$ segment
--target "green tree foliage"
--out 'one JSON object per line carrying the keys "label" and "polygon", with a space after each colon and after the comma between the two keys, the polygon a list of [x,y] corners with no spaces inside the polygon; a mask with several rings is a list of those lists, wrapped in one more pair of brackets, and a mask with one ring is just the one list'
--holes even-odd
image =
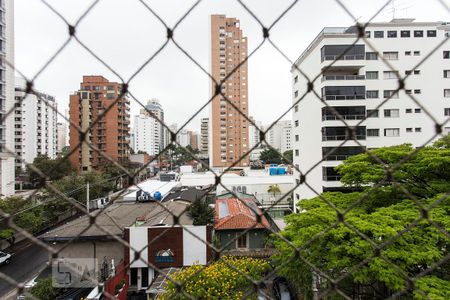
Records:
{"label": "green tree foliage", "polygon": [[[245,299],[257,299],[257,295],[253,290],[253,285],[246,275],[254,280],[260,280],[266,272],[271,269],[267,261],[260,259],[245,258],[223,257],[219,260],[206,267],[199,265],[195,265],[186,268],[173,275],[172,278],[184,284],[182,290],[196,299],[242,299],[247,292],[251,294]],[[161,296],[160,299],[190,299],[178,291],[175,285],[172,281],[167,281],[166,289],[166,293]],[[234,265],[232,269],[228,264]]]}
{"label": "green tree foliage", "polygon": [[292,150],[288,150],[283,153],[283,155],[285,159],[284,159],[286,164],[292,164],[293,162],[293,150],[291,149]]}
{"label": "green tree foliage", "polygon": [[[362,187],[363,192],[345,193],[325,193],[318,197],[307,200],[301,200],[298,204],[301,213],[289,215],[286,219],[288,226],[281,234],[297,247],[302,247],[301,256],[331,278],[344,278],[339,284],[339,288],[352,298],[367,299],[384,299],[398,291],[406,290],[406,297],[420,299],[450,299],[450,266],[448,262],[439,265],[433,270],[418,277],[412,290],[407,290],[407,283],[404,276],[414,278],[443,259],[450,249],[450,241],[442,232],[427,220],[419,220],[423,214],[414,199],[423,207],[428,209],[428,217],[437,225],[448,232],[450,228],[450,199],[442,193],[450,191],[450,158],[449,147],[441,140],[431,146],[421,149],[416,154],[410,144],[383,148],[371,151],[386,164],[393,167],[404,161],[392,176],[386,176],[383,167],[368,154],[361,154],[350,158],[343,164],[337,168],[345,185]],[[284,264],[279,273],[289,278],[305,298],[312,298],[312,285],[315,281],[320,293],[330,287],[330,282],[322,275],[315,271],[302,260],[295,257],[296,253],[290,245],[278,239],[275,243],[280,253],[273,257],[278,264]],[[346,224],[341,223],[333,206],[342,212],[351,207],[344,217]],[[381,248],[379,257],[372,244]],[[404,160],[410,154],[415,154],[408,160]],[[340,298],[335,293],[330,298]],[[368,240],[361,237],[359,233],[363,234]]]}
{"label": "green tree foliage", "polygon": [[271,148],[268,148],[261,152],[260,159],[262,161],[266,164],[281,164],[283,163],[283,159],[279,152]]}
{"label": "green tree foliage", "polygon": [[[36,285],[31,288],[30,287],[29,293],[35,297],[33,298],[36,298],[42,300],[52,300],[57,299],[58,294],[58,290],[52,286],[52,278],[50,277],[46,277],[48,278],[41,279],[37,281]],[[27,297],[26,299],[31,299],[31,297]]]}
{"label": "green tree foliage", "polygon": [[199,153],[199,150],[195,149],[195,150],[189,145],[185,147],[173,147],[171,151],[172,162],[174,166],[178,166],[185,165],[194,159],[190,153],[194,154],[194,155]]}
{"label": "green tree foliage", "polygon": [[205,198],[200,198],[202,199],[197,199],[193,201],[189,208],[188,212],[188,216],[192,218],[193,220],[193,225],[205,225],[212,224],[214,220],[214,209],[211,207],[209,205]]}
{"label": "green tree foliage", "polygon": [[[32,165],[36,168],[40,170],[48,179],[54,181],[62,178],[72,173],[73,169],[68,159],[66,158],[61,158],[51,159],[44,155],[38,155],[34,160]],[[29,166],[27,166],[27,171],[29,178],[30,182],[34,183],[38,183],[43,180],[41,176]]]}
{"label": "green tree foliage", "polygon": [[279,185],[275,184],[276,185],[270,185],[267,191],[269,194],[273,194],[274,198],[276,195],[276,194],[282,193],[281,192]]}

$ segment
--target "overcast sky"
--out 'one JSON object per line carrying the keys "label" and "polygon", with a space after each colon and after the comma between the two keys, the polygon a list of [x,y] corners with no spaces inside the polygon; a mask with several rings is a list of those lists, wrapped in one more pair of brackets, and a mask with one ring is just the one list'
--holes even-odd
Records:
{"label": "overcast sky", "polygon": [[[77,28],[77,37],[126,80],[167,40],[164,26],[137,0],[101,0]],[[168,125],[175,122],[180,126],[210,98],[210,83],[208,77],[170,42],[166,48],[130,82],[130,91],[144,104],[148,99],[158,98],[163,106]],[[28,77],[32,77],[68,38],[68,30],[64,23],[39,0],[15,0],[15,66]],[[273,121],[291,106],[291,85],[290,64],[267,42],[249,59],[249,114],[264,124]],[[334,0],[302,0],[269,32],[272,39],[291,60],[295,60],[325,26],[348,26],[355,23]],[[210,67],[210,38],[209,23],[211,14],[223,14],[240,19],[243,32],[248,38],[250,51],[262,43],[262,29],[254,19],[236,0],[205,0],[199,4],[175,31],[174,39],[208,71]],[[34,86],[39,90],[57,97],[59,111],[64,112],[68,107],[69,94],[78,89],[83,75],[103,75],[111,81],[121,81],[116,76],[73,40],[37,79]],[[390,21],[393,16],[413,18],[420,21],[450,21],[450,15],[437,0],[398,0],[386,8],[375,20],[380,21]],[[195,1],[182,0],[164,1],[146,1],[171,28]],[[292,1],[277,0],[273,1],[253,0],[244,2],[266,26],[270,25]],[[93,0],[46,0],[72,24]],[[387,0],[342,0],[353,14],[362,21],[369,19]],[[140,106],[133,100],[130,107],[132,116],[138,113]],[[185,128],[199,130],[198,117]],[[200,117],[209,116],[208,107],[200,112]],[[291,118],[289,113],[285,119]]]}

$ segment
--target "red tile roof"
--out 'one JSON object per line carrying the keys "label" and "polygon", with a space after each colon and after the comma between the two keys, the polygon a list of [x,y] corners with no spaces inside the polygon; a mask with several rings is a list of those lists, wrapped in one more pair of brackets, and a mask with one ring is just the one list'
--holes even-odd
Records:
{"label": "red tile roof", "polygon": [[[217,199],[215,206],[215,222],[214,229],[217,230],[239,229],[256,228],[270,228],[270,225],[267,219],[262,213],[261,209],[257,207],[257,206],[253,198],[245,199],[228,198],[226,199]],[[257,223],[255,214],[253,210],[260,216],[261,214],[261,223]],[[252,211],[248,206],[253,207]]]}

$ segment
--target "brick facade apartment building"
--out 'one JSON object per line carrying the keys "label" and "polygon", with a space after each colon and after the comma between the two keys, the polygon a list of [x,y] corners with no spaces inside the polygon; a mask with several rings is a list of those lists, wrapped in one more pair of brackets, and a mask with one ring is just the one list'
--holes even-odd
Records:
{"label": "brick facade apartment building", "polygon": [[[213,167],[222,168],[230,166],[241,158],[248,150],[248,122],[244,116],[248,116],[248,67],[246,62],[239,66],[247,57],[247,37],[243,36],[239,20],[235,18],[227,18],[223,15],[211,15],[211,72],[212,76],[217,83],[225,79],[228,74],[233,73],[225,82],[222,87],[222,92],[239,110],[237,110],[220,95],[215,97],[212,102],[210,123],[211,133],[210,165]],[[249,159],[247,155],[235,166],[240,167],[245,167],[249,165]],[[216,90],[214,81],[212,81],[212,95]]]}
{"label": "brick facade apartment building", "polygon": [[[129,128],[130,102],[125,96],[117,100],[121,90],[121,84],[114,82],[110,82],[105,78],[101,76],[83,76],[83,81],[80,86],[80,90],[70,96],[69,111],[69,117],[71,122],[78,125],[79,129],[70,125],[70,150],[78,148],[70,157],[71,164],[79,171],[84,172],[99,169],[109,161],[97,151],[93,149],[85,142],[78,146],[80,142],[80,134],[79,130],[85,131],[92,125],[87,135],[86,140],[93,146],[97,148],[110,158],[121,163],[129,157]],[[107,113],[94,124],[101,114],[112,105]]]}

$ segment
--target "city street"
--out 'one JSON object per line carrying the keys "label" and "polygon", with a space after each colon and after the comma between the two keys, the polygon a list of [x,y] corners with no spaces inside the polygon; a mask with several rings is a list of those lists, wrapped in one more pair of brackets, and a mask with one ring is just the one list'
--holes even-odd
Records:
{"label": "city street", "polygon": [[[38,272],[44,268],[48,259],[48,255],[46,250],[35,244],[31,244],[11,253],[12,255],[11,261],[9,265],[0,266],[0,272],[4,273],[19,282],[26,282],[36,276]],[[14,299],[14,287],[2,279],[0,279],[0,296],[2,300],[10,299]]]}

